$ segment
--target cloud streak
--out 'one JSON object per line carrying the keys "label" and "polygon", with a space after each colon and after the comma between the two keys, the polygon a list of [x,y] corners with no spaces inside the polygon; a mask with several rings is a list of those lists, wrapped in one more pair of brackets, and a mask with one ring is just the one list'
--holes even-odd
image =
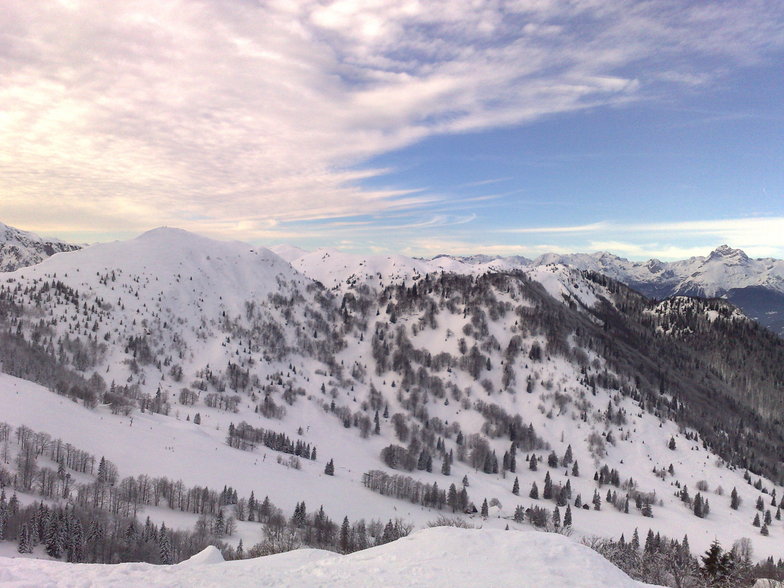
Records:
{"label": "cloud streak", "polygon": [[784,11],[779,3],[759,2],[685,6],[680,2],[567,2],[560,0],[467,3],[447,1],[384,0],[352,1],[130,0],[126,2],[6,0],[0,19],[0,218],[36,231],[57,226],[80,232],[132,231],[167,224],[241,238],[265,237],[296,222],[417,211],[449,197],[411,191],[368,189],[362,181],[388,170],[357,168],[371,157],[437,135],[527,123],[549,115],[639,99],[667,87],[708,85],[715,67],[700,67],[701,60],[723,59],[733,63],[753,63],[784,43],[776,26]]}

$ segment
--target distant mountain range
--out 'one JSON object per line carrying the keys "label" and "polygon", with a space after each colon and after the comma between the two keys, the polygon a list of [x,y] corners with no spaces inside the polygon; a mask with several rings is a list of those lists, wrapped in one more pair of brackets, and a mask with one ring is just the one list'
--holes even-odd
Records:
{"label": "distant mountain range", "polygon": [[0,271],[6,272],[37,264],[56,253],[78,250],[81,246],[65,243],[56,239],[46,239],[35,234],[17,229],[0,223]]}
{"label": "distant mountain range", "polygon": [[[784,335],[784,260],[769,258],[752,259],[741,250],[722,245],[706,256],[696,256],[685,260],[666,262],[654,259],[643,262],[629,260],[607,252],[562,254],[549,253],[532,260],[521,256],[497,257],[479,254],[468,256],[439,255],[429,259],[410,258],[400,255],[379,255],[363,256],[326,248],[310,252],[290,245],[281,245],[270,249],[308,277],[319,281],[329,289],[340,290],[360,282],[383,286],[417,278],[429,272],[438,271],[478,275],[491,271],[559,264],[577,269],[597,272],[621,282],[650,298],[663,299],[677,295],[726,299],[752,318],[779,335]],[[0,271],[6,272],[37,264],[53,254],[80,249],[81,246],[41,237],[0,223]]]}
{"label": "distant mountain range", "polygon": [[[742,250],[722,245],[706,256],[698,256],[679,261],[665,262],[654,259],[643,262],[630,261],[606,252],[587,254],[545,254],[527,264],[523,258],[511,258],[516,264],[537,266],[551,264],[562,264],[578,269],[595,271],[622,282],[650,298],[662,299],[677,295],[710,298],[725,298],[739,308],[747,315],[780,335],[784,334],[784,260],[768,258],[756,259],[749,258]],[[480,262],[477,257],[464,258],[469,263]],[[482,258],[480,263],[487,263],[491,260]]]}

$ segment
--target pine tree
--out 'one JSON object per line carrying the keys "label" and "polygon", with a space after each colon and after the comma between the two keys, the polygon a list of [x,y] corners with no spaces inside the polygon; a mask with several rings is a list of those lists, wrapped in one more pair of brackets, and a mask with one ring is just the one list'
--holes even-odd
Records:
{"label": "pine tree", "polygon": [[671,437],[668,444],[668,448],[671,450],[675,450],[676,448],[676,443],[674,437]]}
{"label": "pine tree", "polygon": [[458,494],[455,485],[451,484],[448,491],[447,498],[447,504],[451,509],[453,513],[457,511],[458,505]]}
{"label": "pine tree", "polygon": [[564,527],[569,528],[572,526],[572,516],[571,509],[570,505],[567,504],[563,522]]}
{"label": "pine tree", "polygon": [[348,518],[345,516],[341,526],[339,542],[340,549],[342,553],[346,554],[351,551],[350,538],[350,527]]}
{"label": "pine tree", "polygon": [[0,541],[4,540],[7,529],[8,519],[8,506],[6,500],[4,489],[0,488]]}
{"label": "pine tree", "polygon": [[158,539],[161,564],[167,565],[172,564],[171,546],[168,531],[166,528],[165,523],[162,523],[159,534],[159,541]]}
{"label": "pine tree", "polygon": [[535,481],[532,484],[531,489],[529,493],[529,497],[533,499],[538,499],[539,495],[538,488]]}
{"label": "pine tree", "polygon": [[537,471],[538,467],[537,460],[535,454],[532,454],[529,463],[529,469],[532,471]]}
{"label": "pine tree", "polygon": [[32,547],[31,534],[27,522],[26,522],[21,525],[18,535],[18,552],[21,554],[32,553],[33,548]]}
{"label": "pine tree", "polygon": [[764,502],[762,498],[762,496],[759,496],[756,503],[756,508],[759,512],[764,510]]}
{"label": "pine tree", "polygon": [[735,487],[733,487],[731,494],[731,502],[730,506],[733,510],[737,510],[740,504],[740,500],[737,491]]}
{"label": "pine tree", "polygon": [[694,498],[693,505],[693,512],[697,517],[701,518],[704,516],[703,509],[703,500],[701,495],[702,494],[698,492]]}
{"label": "pine tree", "polygon": [[489,515],[489,510],[488,506],[487,499],[485,498],[482,504],[481,509],[481,516],[486,519]]}
{"label": "pine tree", "polygon": [[60,557],[62,550],[61,536],[58,522],[58,518],[55,512],[50,512],[46,526],[45,535],[45,547],[47,554],[51,557],[56,559]]}
{"label": "pine tree", "polygon": [[333,459],[330,459],[328,463],[326,465],[324,472],[325,474],[330,476],[334,476],[334,464]]}
{"label": "pine tree", "polygon": [[519,481],[517,477],[515,477],[515,478],[512,489],[512,493],[515,495],[519,495]]}
{"label": "pine tree", "polygon": [[564,455],[562,459],[562,463],[564,466],[568,466],[573,460],[573,456],[572,449],[571,445],[568,445]]}
{"label": "pine tree", "polygon": [[763,524],[760,530],[761,535],[766,536],[770,535],[769,534],[769,532],[767,524]]}
{"label": "pine tree", "polygon": [[242,538],[240,538],[235,553],[235,559],[240,560],[244,559],[244,548]]}
{"label": "pine tree", "polygon": [[451,467],[449,455],[447,454],[444,458],[442,464],[441,473],[446,476],[452,475],[451,474]]}
{"label": "pine tree", "polygon": [[579,477],[579,468],[578,463],[579,462],[575,461],[572,468],[571,475],[575,477]]}
{"label": "pine tree", "polygon": [[759,513],[756,513],[752,524],[756,527],[760,527],[760,520]]}
{"label": "pine tree", "polygon": [[554,528],[559,529],[561,525],[561,518],[560,511],[558,506],[556,506],[553,511],[552,516],[552,521]]}
{"label": "pine tree", "polygon": [[632,540],[630,544],[630,545],[633,549],[635,552],[639,550],[640,546],[640,542],[638,529],[636,528],[635,528]]}
{"label": "pine tree", "polygon": [[702,572],[705,577],[716,582],[715,585],[720,585],[719,583],[726,572],[724,562],[723,551],[717,539],[714,541],[702,557]]}
{"label": "pine tree", "polygon": [[594,506],[594,510],[600,511],[601,509],[601,498],[598,492],[598,490],[595,490],[592,502]]}
{"label": "pine tree", "polygon": [[545,499],[552,499],[552,481],[548,470],[546,474],[544,482],[543,497]]}

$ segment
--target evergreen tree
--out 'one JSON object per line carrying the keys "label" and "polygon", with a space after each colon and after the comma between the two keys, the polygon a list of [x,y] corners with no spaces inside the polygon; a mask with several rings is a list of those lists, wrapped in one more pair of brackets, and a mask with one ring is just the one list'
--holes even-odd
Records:
{"label": "evergreen tree", "polygon": [[162,523],[160,529],[158,542],[159,548],[160,560],[162,564],[167,565],[172,564],[172,560],[171,545],[168,531],[166,528],[165,523]]}
{"label": "evergreen tree", "polygon": [[597,511],[601,510],[601,498],[598,492],[599,491],[595,489],[593,497],[592,502],[594,506],[594,510],[598,510]]}
{"label": "evergreen tree", "polygon": [[341,526],[339,542],[339,546],[342,553],[346,554],[351,551],[350,532],[350,528],[349,521],[346,515]]}
{"label": "evergreen tree", "polygon": [[571,475],[575,477],[579,477],[579,468],[578,463],[579,462],[575,461],[572,467]]}
{"label": "evergreen tree", "polygon": [[756,527],[760,527],[760,518],[758,513],[756,513],[752,524]]}
{"label": "evergreen tree", "polygon": [[241,560],[244,559],[244,548],[242,538],[240,538],[235,552],[235,556],[237,560]]}
{"label": "evergreen tree", "polygon": [[489,510],[488,506],[487,499],[485,498],[482,504],[481,509],[481,516],[486,519],[489,515]]}
{"label": "evergreen tree", "polygon": [[640,546],[640,542],[638,529],[636,528],[635,528],[632,540],[630,544],[630,545],[635,552],[639,550]]}
{"label": "evergreen tree", "polygon": [[556,506],[553,511],[552,516],[552,521],[554,528],[559,529],[561,525],[561,518],[560,511],[558,506]]}
{"label": "evergreen tree", "polygon": [[7,503],[4,489],[0,488],[0,542],[4,539],[6,534],[9,514],[8,513],[8,507]]}
{"label": "evergreen tree", "polygon": [[62,544],[61,535],[58,523],[58,518],[56,513],[52,511],[48,517],[45,533],[45,550],[48,555],[53,558],[59,558],[62,552]]}
{"label": "evergreen tree", "polygon": [[569,528],[572,526],[572,514],[570,505],[567,504],[563,522],[564,527]]}
{"label": "evergreen tree", "polygon": [[451,474],[451,466],[449,454],[447,454],[444,458],[442,464],[441,473],[446,476],[452,475]]}
{"label": "evergreen tree", "polygon": [[457,511],[458,505],[458,494],[455,485],[451,484],[448,491],[447,498],[447,504],[451,509],[453,513]]}
{"label": "evergreen tree", "polygon": [[539,495],[538,488],[535,481],[532,484],[531,489],[529,493],[529,497],[533,499],[538,499]]}
{"label": "evergreen tree", "polygon": [[544,482],[543,499],[552,499],[552,481],[548,470],[546,474]]}
{"label": "evergreen tree", "polygon": [[519,481],[517,477],[515,477],[515,478],[512,489],[512,493],[515,495],[519,495]]}
{"label": "evergreen tree", "polygon": [[572,449],[571,445],[568,445],[564,455],[562,459],[562,463],[564,466],[568,466],[573,460],[573,456]]}
{"label": "evergreen tree", "polygon": [[730,506],[733,510],[737,510],[740,504],[740,500],[737,491],[735,487],[733,487],[731,494],[731,502]]}
{"label": "evergreen tree", "polygon": [[334,464],[333,459],[330,459],[328,463],[326,464],[324,472],[325,474],[330,476],[334,476]]}
{"label": "evergreen tree", "polygon": [[538,467],[537,460],[535,454],[532,454],[529,463],[529,469],[532,471],[537,471]]}

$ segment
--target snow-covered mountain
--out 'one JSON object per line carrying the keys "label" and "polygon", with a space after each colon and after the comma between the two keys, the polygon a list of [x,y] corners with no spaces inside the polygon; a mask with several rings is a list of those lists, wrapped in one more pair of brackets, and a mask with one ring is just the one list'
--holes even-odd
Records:
{"label": "snow-covered mountain", "polygon": [[[680,541],[687,533],[693,554],[704,552],[715,538],[726,548],[748,536],[756,558],[778,556],[784,528],[776,518],[782,493],[781,383],[784,379],[784,345],[724,301],[679,297],[654,303],[607,276],[549,263],[516,268],[505,262],[466,263],[446,258],[430,262],[394,257],[355,257],[327,250],[299,256],[291,264],[269,250],[234,242],[219,242],[174,229],[157,229],[130,241],[102,244],[54,256],[35,266],[8,273],[0,285],[0,365],[0,422],[0,452],[8,456],[0,475],[29,504],[41,495],[53,505],[71,501],[86,509],[106,491],[107,475],[60,458],[55,448],[64,444],[90,454],[94,465],[104,458],[117,468],[109,501],[174,529],[192,529],[201,517],[236,516],[235,528],[219,537],[235,548],[241,538],[247,549],[295,519],[288,538],[334,547],[337,535],[306,535],[325,516],[351,520],[350,537],[361,536],[364,545],[380,543],[385,521],[401,519],[420,529],[444,513],[490,529],[563,528],[568,507],[573,538],[645,535],[648,530]],[[279,519],[250,506],[251,492],[282,509]],[[132,491],[140,482],[159,489],[157,494]]]}
{"label": "snow-covered mountain", "polygon": [[[696,256],[685,260],[666,262],[654,259],[643,262],[630,261],[607,252],[564,254],[546,253],[531,261],[520,257],[508,257],[492,259],[485,256],[449,257],[456,261],[473,264],[481,260],[482,264],[504,263],[509,266],[522,268],[558,264],[603,274],[621,282],[652,298],[661,299],[673,296],[724,297],[743,310],[745,314],[777,333],[784,335],[784,260],[769,258],[751,259],[741,250],[722,245],[706,256]],[[439,256],[433,259],[440,259],[447,256]]]}
{"label": "snow-covered mountain", "polygon": [[292,254],[289,260],[296,269],[335,292],[345,292],[362,284],[374,289],[382,289],[387,286],[417,281],[429,273],[453,273],[463,275],[479,275],[489,272],[507,270],[518,266],[515,262],[504,259],[490,259],[482,262],[483,256],[463,260],[447,256],[439,256],[430,260],[407,257],[402,255],[359,255],[328,248],[324,248],[309,252],[298,253],[287,249]]}
{"label": "snow-covered mountain", "polygon": [[32,233],[20,230],[0,223],[0,272],[6,272],[39,263],[48,257],[57,253],[78,250],[79,246],[70,244],[54,239],[46,239]]}
{"label": "snow-covered mountain", "polygon": [[589,254],[546,254],[534,260],[533,265],[558,263],[581,269],[599,272],[659,298],[675,295],[688,295],[706,297],[720,297],[733,290],[751,287],[760,287],[784,294],[784,260],[767,259],[751,259],[741,250],[722,245],[706,256],[698,256],[676,262],[664,262],[654,259],[643,262],[635,262],[604,252]]}

